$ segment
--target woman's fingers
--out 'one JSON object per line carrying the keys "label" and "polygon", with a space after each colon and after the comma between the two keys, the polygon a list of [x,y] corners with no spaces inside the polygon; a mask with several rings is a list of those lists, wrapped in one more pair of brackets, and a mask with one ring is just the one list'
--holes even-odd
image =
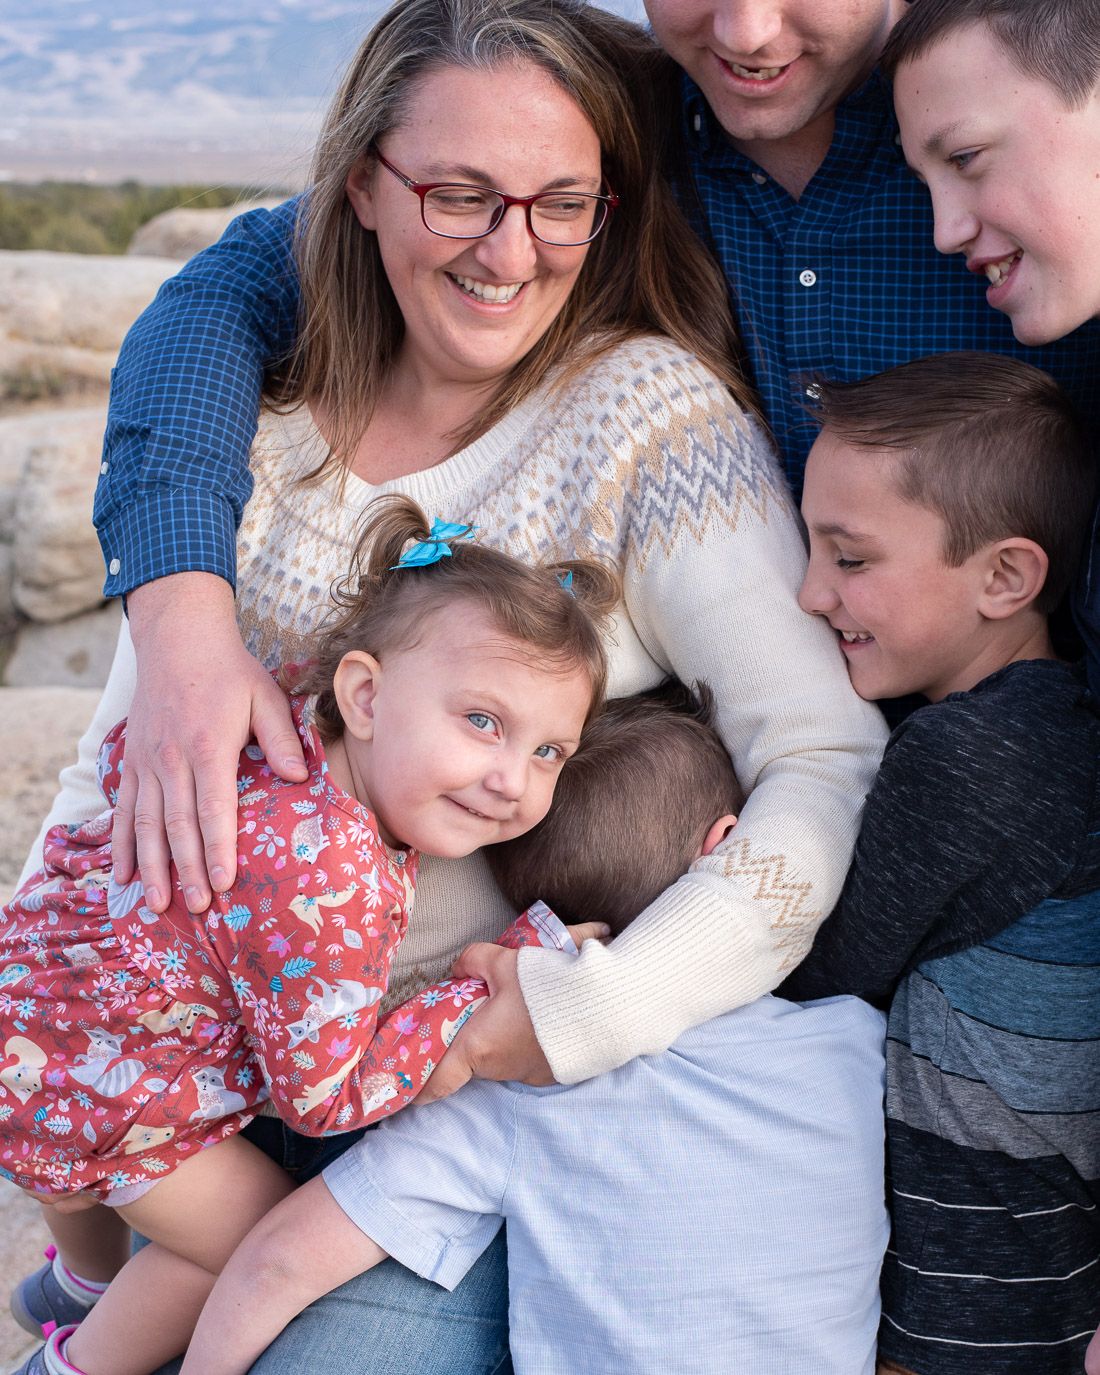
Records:
{"label": "woman's fingers", "polygon": [[113,851],[120,882],[130,879],[136,862],[151,909],[162,912],[171,898],[169,856],[175,865],[184,901],[191,912],[203,912],[214,892],[226,890],[235,879],[237,863],[237,770],[240,751],[254,734],[279,776],[301,780],[307,772],[286,699],[264,668],[245,650],[236,624],[231,588],[209,573],[178,574],[136,589],[128,602],[138,664],[138,682],[128,722],[123,780],[114,826]]}

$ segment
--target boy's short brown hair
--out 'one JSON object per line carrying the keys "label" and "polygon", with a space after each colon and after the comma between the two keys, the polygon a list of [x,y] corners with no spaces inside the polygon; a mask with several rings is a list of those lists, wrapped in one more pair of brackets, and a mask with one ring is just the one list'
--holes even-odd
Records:
{"label": "boy's short brown hair", "polygon": [[1032,539],[1048,554],[1049,572],[1034,608],[1049,615],[1070,585],[1088,531],[1095,492],[1095,470],[1082,429],[1067,397],[1048,374],[1010,357],[982,352],[958,352],[928,356],[852,383],[820,382],[816,385],[817,414],[826,429],[848,444],[896,451],[896,487],[903,498],[937,513],[945,523],[944,560],[957,567],[985,544],[1014,536]]}
{"label": "boy's short brown hair", "polygon": [[985,25],[1023,75],[1043,81],[1057,90],[1071,108],[1085,104],[1100,80],[1100,7],[1095,0],[922,0],[907,6],[906,12],[892,31],[881,58],[881,68],[891,77],[902,64],[916,59],[953,32],[971,25]]}
{"label": "boy's short brown hair", "polygon": [[725,748],[713,728],[713,696],[706,686],[698,683],[694,691],[671,678],[652,690],[608,701],[604,710],[586,729],[579,749],[561,772],[549,814],[532,831],[484,851],[503,895],[521,912],[540,898],[565,922],[604,921],[617,933],[687,870],[715,819],[740,810],[744,797]]}

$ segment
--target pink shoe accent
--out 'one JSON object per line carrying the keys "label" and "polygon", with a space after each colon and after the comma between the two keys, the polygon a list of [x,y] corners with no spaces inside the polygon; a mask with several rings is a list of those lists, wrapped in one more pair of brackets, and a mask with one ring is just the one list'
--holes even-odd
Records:
{"label": "pink shoe accent", "polygon": [[63,1349],[66,1342],[77,1329],[78,1325],[72,1324],[54,1331],[50,1336],[47,1342],[51,1357],[57,1360],[69,1375],[87,1375],[67,1359]]}
{"label": "pink shoe accent", "polygon": [[46,1249],[43,1254],[46,1259],[52,1262],[57,1257],[57,1250],[55,1246],[51,1244]]}
{"label": "pink shoe accent", "polygon": [[41,1326],[42,1334],[44,1338],[49,1338],[57,1328],[56,1322],[51,1320]]}

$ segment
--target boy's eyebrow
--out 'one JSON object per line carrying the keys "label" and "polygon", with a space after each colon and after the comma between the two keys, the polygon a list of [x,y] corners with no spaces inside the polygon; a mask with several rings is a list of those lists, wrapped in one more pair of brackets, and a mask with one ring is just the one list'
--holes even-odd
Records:
{"label": "boy's eyebrow", "polygon": [[820,535],[828,537],[839,537],[854,542],[874,542],[874,536],[857,531],[836,522],[829,522],[825,523],[814,523],[810,526],[814,532]]}
{"label": "boy's eyebrow", "polygon": [[960,120],[949,124],[929,135],[922,146],[922,151],[932,155],[941,155],[945,150],[948,144],[954,142],[959,136],[959,131],[965,128],[965,121]]}

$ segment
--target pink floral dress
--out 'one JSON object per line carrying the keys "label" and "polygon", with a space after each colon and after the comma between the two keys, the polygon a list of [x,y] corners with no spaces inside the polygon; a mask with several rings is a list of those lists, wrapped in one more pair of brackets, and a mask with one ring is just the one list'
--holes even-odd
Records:
{"label": "pink floral dress", "polygon": [[[394,953],[407,928],[418,856],[386,849],[372,813],[332,785],[320,741],[299,699],[291,702],[309,767],[308,782],[286,783],[273,774],[254,745],[242,752],[238,773],[238,879],[201,917],[189,914],[178,895],[163,916],[149,911],[139,881],[121,888],[111,874],[111,810],[79,826],[51,830],[44,849],[45,866],[3,910],[0,949],[0,1173],[26,1189],[49,1193],[108,1192],[154,1181],[195,1151],[242,1129],[268,1097],[283,1120],[310,1136],[360,1127],[412,1102],[463,1022],[488,996],[480,981],[444,981],[379,1019]],[[108,802],[116,800],[126,734],[122,723],[109,734],[100,755],[100,782]],[[538,942],[538,927],[521,918],[501,940],[511,946]]]}

